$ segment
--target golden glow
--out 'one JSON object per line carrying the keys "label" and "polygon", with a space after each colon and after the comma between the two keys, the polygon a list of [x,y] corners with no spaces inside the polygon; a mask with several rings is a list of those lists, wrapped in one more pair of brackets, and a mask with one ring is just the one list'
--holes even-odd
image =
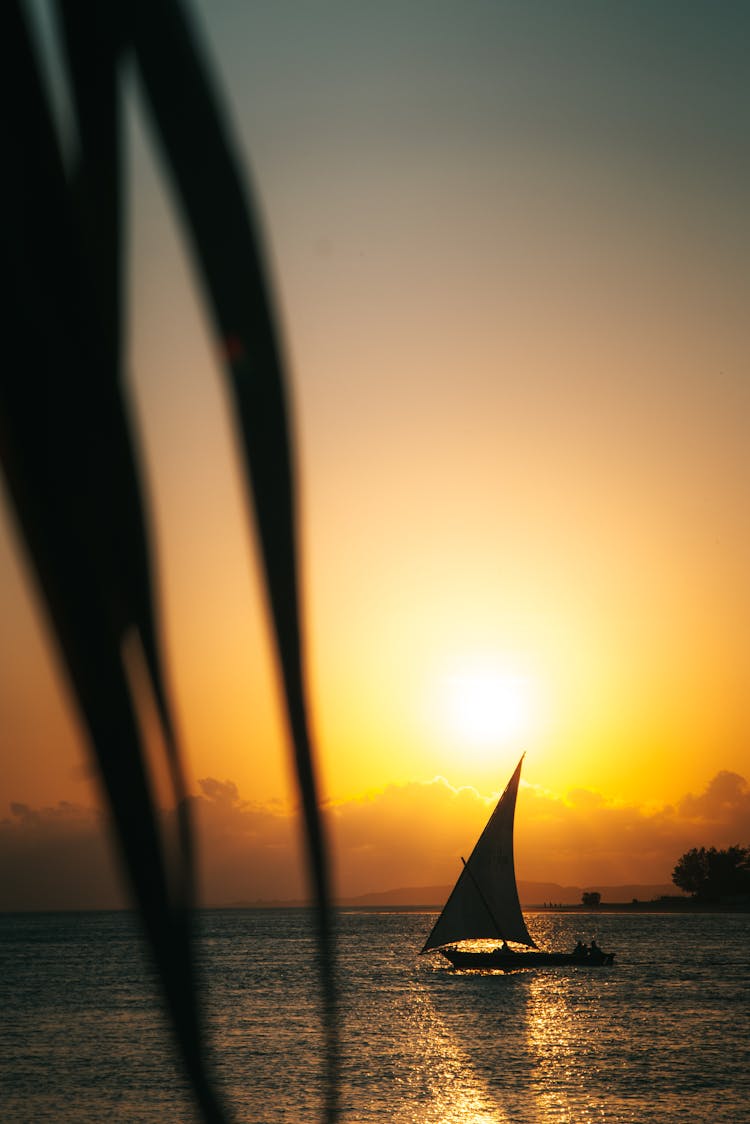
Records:
{"label": "golden glow", "polygon": [[[414,29],[420,52],[377,55],[388,36],[335,48],[338,29],[321,25],[319,45],[298,67],[282,6],[268,6],[268,37],[249,33],[244,5],[235,5],[211,25],[238,131],[256,172],[290,370],[297,467],[305,646],[325,796],[335,800],[437,776],[488,795],[502,787],[525,749],[524,781],[558,793],[584,787],[640,807],[700,792],[719,768],[750,776],[746,675],[750,604],[745,594],[750,560],[747,436],[750,355],[741,293],[748,291],[748,254],[738,253],[747,209],[734,163],[748,130],[737,110],[714,120],[740,77],[722,57],[721,82],[706,93],[697,85],[687,115],[646,83],[632,99],[628,67],[601,65],[617,36],[602,36],[565,96],[586,98],[562,113],[539,58],[519,55],[514,79],[495,101],[499,69],[460,14]],[[191,776],[233,781],[247,801],[287,797],[287,747],[262,588],[220,373],[178,224],[150,144],[131,114],[129,380],[157,539],[159,609],[172,689]],[[6,749],[0,806],[82,800],[81,738],[23,566],[12,532],[0,534],[0,712]],[[624,149],[608,125],[624,106],[645,115]],[[446,84],[441,52],[449,41],[476,79]],[[277,98],[268,89],[267,58],[289,61]],[[502,6],[489,6],[489,33],[508,41]],[[655,98],[667,143],[650,154]],[[700,159],[700,137],[713,137],[711,160]],[[558,58],[572,66],[576,36]],[[374,6],[372,18],[388,20],[387,6]]]}
{"label": "golden glow", "polygon": [[533,721],[531,687],[528,679],[503,673],[488,667],[477,667],[460,671],[446,678],[444,706],[449,727],[460,740],[473,747],[484,750],[512,742],[528,731]]}

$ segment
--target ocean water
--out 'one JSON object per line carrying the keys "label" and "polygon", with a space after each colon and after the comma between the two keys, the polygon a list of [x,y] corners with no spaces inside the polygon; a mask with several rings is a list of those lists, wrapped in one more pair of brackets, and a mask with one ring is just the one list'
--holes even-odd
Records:
{"label": "ocean water", "polygon": [[[541,946],[568,949],[581,936],[617,953],[613,969],[560,968],[501,974],[460,973],[417,954],[435,916],[428,913],[342,911],[338,914],[342,1036],[341,1119],[344,1124],[595,1124],[639,1124],[649,1118],[662,1124],[740,1124],[750,1120],[750,919],[749,915],[528,914],[529,926]],[[195,1120],[143,952],[135,918],[125,913],[0,915],[0,1121],[167,1122]],[[215,1074],[235,1120],[277,1123],[321,1119],[321,1046],[311,924],[306,911],[205,911],[198,919]]]}

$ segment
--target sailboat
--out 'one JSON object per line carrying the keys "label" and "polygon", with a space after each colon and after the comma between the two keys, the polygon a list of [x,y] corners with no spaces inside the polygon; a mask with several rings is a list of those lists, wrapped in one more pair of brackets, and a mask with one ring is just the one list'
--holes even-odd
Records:
{"label": "sailboat", "polygon": [[[539,949],[529,933],[521,910],[515,878],[513,847],[513,828],[517,793],[523,760],[522,756],[468,860],[462,859],[463,869],[420,953],[436,950],[458,968],[507,969],[564,965],[596,966],[611,965],[615,954],[602,952],[594,942],[588,948],[580,943],[573,952],[548,952]],[[523,946],[521,950],[511,948],[508,942]]]}

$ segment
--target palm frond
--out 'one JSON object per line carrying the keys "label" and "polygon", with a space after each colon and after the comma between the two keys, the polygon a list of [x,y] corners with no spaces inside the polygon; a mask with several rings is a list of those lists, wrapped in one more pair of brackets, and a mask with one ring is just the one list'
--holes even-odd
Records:
{"label": "palm frond", "polygon": [[[329,1073],[328,1120],[336,1117],[336,1022],[332,937],[324,840],[320,822],[305,696],[297,580],[293,475],[283,369],[258,235],[226,127],[188,20],[175,0],[103,4],[94,0],[58,0],[59,24],[73,97],[78,148],[72,171],[64,166],[40,71],[19,0],[7,0],[0,15],[5,62],[19,75],[8,140],[10,204],[4,227],[4,268],[13,288],[5,309],[6,337],[22,360],[0,380],[0,457],[16,517],[72,689],[94,751],[113,822],[196,1097],[206,1121],[225,1118],[206,1070],[187,910],[193,899],[192,849],[186,792],[157,639],[146,506],[122,370],[122,190],[119,70],[126,53],[136,61],[211,311],[231,387],[263,557],[307,833],[311,874],[316,893]],[[160,720],[180,826],[177,858],[161,837],[133,684],[123,650],[134,636],[140,648]]]}

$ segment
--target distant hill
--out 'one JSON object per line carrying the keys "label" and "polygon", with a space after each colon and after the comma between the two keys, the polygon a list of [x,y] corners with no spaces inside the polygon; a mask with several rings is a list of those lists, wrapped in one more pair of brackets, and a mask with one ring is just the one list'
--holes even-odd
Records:
{"label": "distant hill", "polygon": [[[665,895],[673,895],[677,892],[672,884],[628,884],[613,886],[594,885],[576,886],[563,886],[558,883],[522,881],[518,883],[520,903],[527,908],[546,904],[579,905],[584,890],[599,890],[603,903],[610,902],[628,903],[635,899],[642,901],[650,901]],[[339,899],[337,904],[351,907],[404,906],[419,906],[441,908],[450,893],[451,886],[435,886],[405,887]]]}

